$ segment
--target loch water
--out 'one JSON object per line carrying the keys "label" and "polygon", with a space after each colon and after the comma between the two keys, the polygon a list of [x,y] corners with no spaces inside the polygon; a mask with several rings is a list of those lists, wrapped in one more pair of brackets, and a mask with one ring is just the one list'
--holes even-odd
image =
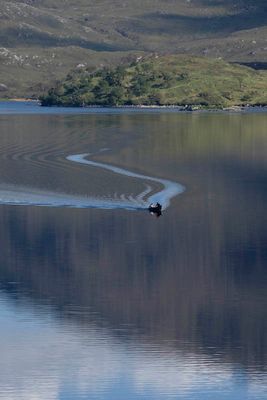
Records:
{"label": "loch water", "polygon": [[[41,108],[36,103],[0,103],[0,372],[0,399],[77,400],[85,399],[106,400],[267,400],[267,112],[224,113],[220,112],[183,113],[173,109],[76,109]],[[151,197],[159,199],[166,205],[161,217],[150,215],[146,208]]]}

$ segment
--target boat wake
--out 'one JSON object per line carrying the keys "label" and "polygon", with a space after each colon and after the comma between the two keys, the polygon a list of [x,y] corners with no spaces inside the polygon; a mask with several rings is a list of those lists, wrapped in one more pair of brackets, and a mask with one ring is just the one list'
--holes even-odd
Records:
{"label": "boat wake", "polygon": [[[108,198],[104,198],[81,196],[30,188],[21,186],[4,184],[0,185],[0,204],[41,206],[52,207],[90,208],[107,209],[116,209],[139,210],[147,209],[149,204],[158,202],[162,205],[162,209],[166,209],[169,206],[171,199],[184,191],[184,187],[180,184],[167,180],[140,174],[121,168],[107,164],[93,161],[88,159],[89,153],[85,154],[68,155],[67,160],[73,162],[112,171],[114,173],[142,180],[144,184],[144,190],[134,197],[122,195],[120,197]],[[153,188],[148,184],[154,182],[159,183],[163,188],[159,191],[153,194]]]}

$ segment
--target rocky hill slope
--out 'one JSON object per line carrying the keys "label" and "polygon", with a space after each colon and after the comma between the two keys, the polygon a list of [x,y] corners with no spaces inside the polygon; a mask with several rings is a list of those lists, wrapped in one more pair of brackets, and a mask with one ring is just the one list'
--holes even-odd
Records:
{"label": "rocky hill slope", "polygon": [[0,11],[0,97],[14,96],[37,95],[57,79],[64,76],[71,68],[82,68],[90,66],[112,65],[126,58],[153,52],[193,54],[214,57],[222,57],[227,60],[265,66],[267,62],[267,5],[265,0],[98,0],[52,0],[2,0]]}

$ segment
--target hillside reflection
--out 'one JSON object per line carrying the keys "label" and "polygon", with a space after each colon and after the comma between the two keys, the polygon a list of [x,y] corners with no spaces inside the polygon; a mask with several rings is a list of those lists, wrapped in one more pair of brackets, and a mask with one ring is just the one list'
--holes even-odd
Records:
{"label": "hillside reflection", "polygon": [[[146,138],[135,132],[136,139],[123,138],[122,133],[115,134],[124,141],[124,147],[101,157],[104,161],[116,163],[145,170],[185,183],[188,191],[176,199],[160,219],[152,218],[145,212],[56,209],[0,206],[0,274],[1,288],[18,302],[27,297],[35,304],[51,305],[59,317],[73,320],[79,326],[88,326],[92,323],[106,327],[112,334],[126,340],[132,337],[143,342],[161,344],[177,350],[216,355],[226,362],[240,363],[244,368],[266,371],[267,359],[267,254],[266,250],[267,230],[265,206],[267,198],[265,152],[266,140],[261,134],[267,118],[259,115],[262,124],[253,136],[248,127],[255,115],[230,119],[225,115],[215,127],[214,116],[194,118],[180,115],[179,132],[172,130],[178,117],[171,115],[166,123],[166,116],[158,117],[158,128],[144,116],[142,123],[153,127]],[[77,192],[82,190],[87,174],[75,181],[82,169],[64,172],[59,161],[57,165],[50,160],[47,167],[54,171],[54,183],[65,173],[64,184],[69,190],[73,181]],[[124,117],[124,126],[129,132],[136,119]],[[12,180],[17,172],[7,168],[2,173]],[[49,172],[44,171],[37,184],[44,186]],[[117,179],[107,181],[103,190],[111,190]],[[100,185],[101,172],[95,172],[96,177],[94,185]],[[79,145],[64,147],[64,154],[74,147],[79,151]],[[238,125],[245,132],[243,136],[235,133]],[[127,181],[120,184],[120,189],[127,190]],[[43,168],[42,163],[28,168]],[[35,178],[29,175],[27,179],[33,183]],[[165,125],[164,139],[160,134]],[[71,122],[70,132],[77,122]],[[169,145],[162,146],[165,139]],[[222,134],[227,131],[223,142]],[[109,144],[108,138],[102,144]]]}

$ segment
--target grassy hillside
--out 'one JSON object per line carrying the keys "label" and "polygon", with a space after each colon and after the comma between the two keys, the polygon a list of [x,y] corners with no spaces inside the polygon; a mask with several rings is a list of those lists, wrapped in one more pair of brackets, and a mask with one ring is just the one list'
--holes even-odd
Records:
{"label": "grassy hillside", "polygon": [[129,64],[124,64],[112,69],[101,68],[95,71],[85,70],[75,71],[60,82],[45,95],[41,99],[43,105],[81,106],[92,105],[112,106],[127,105],[198,105],[210,107],[225,107],[235,105],[252,104],[267,104],[267,72],[260,72],[244,66],[240,66],[228,63],[222,60],[185,56],[164,56],[153,55],[141,57]]}
{"label": "grassy hillside", "polygon": [[37,95],[72,68],[81,65],[98,67],[102,65],[113,65],[130,54],[144,54],[153,52],[166,53],[178,53],[200,55],[212,57],[222,57],[227,60],[251,63],[267,62],[267,49],[266,36],[267,6],[265,0],[128,0],[121,1],[117,0],[41,0],[1,0],[0,23],[0,97],[30,95]]}

